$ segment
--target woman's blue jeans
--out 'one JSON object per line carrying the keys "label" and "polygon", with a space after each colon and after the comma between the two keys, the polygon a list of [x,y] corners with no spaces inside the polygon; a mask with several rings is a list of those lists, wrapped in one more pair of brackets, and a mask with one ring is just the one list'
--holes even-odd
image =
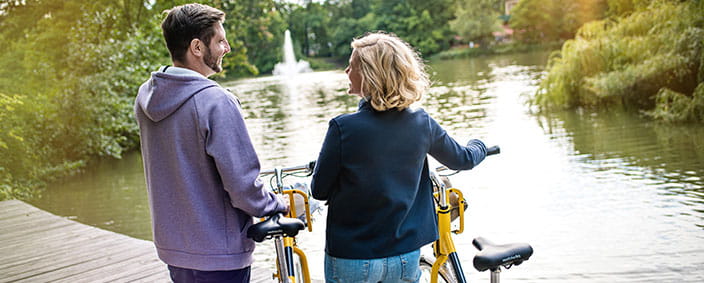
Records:
{"label": "woman's blue jeans", "polygon": [[419,267],[420,255],[420,250],[416,250],[411,252],[395,256],[375,259],[346,259],[333,257],[325,254],[325,278],[326,282],[331,283],[386,282],[418,282],[421,274]]}

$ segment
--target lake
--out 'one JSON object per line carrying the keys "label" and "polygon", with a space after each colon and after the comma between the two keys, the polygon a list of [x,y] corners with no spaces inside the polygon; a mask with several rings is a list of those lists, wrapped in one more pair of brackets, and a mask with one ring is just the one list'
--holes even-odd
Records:
{"label": "lake", "polygon": [[[548,52],[531,53],[429,62],[434,85],[417,106],[425,109],[461,144],[472,138],[482,139],[489,145],[500,145],[503,153],[488,158],[474,170],[457,174],[451,178],[455,186],[462,189],[469,205],[465,233],[454,237],[469,281],[488,282],[490,274],[477,272],[472,266],[472,257],[476,251],[470,243],[475,236],[483,236],[495,242],[529,242],[536,252],[527,263],[501,273],[505,282],[704,282],[704,125],[672,125],[650,120],[635,112],[619,109],[607,111],[580,110],[538,114],[526,104],[544,73]],[[348,79],[341,70],[300,74],[293,78],[263,77],[223,83],[241,99],[250,133],[264,169],[303,164],[316,158],[331,117],[356,110],[358,99],[345,94]],[[45,210],[94,226],[144,239],[151,239],[150,219],[140,154],[132,151],[119,160],[105,160],[94,163],[81,174],[53,184],[40,197],[29,202]],[[314,278],[322,278],[325,212],[317,215],[313,233],[304,232],[299,239],[309,258]],[[263,243],[256,252],[257,261],[272,265],[271,243]]]}

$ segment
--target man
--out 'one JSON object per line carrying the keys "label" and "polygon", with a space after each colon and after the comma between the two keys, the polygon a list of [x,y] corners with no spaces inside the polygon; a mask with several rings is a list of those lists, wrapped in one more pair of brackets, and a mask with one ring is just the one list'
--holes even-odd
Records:
{"label": "man", "polygon": [[174,66],[163,67],[140,87],[135,104],[135,115],[140,128],[141,146],[152,218],[154,240],[159,257],[167,264],[174,282],[248,282],[254,242],[246,237],[247,228],[252,224],[252,216],[259,217],[288,210],[287,205],[274,194],[264,189],[258,177],[260,165],[243,120],[239,103],[233,95],[207,77],[221,71],[222,57],[230,51],[222,24],[225,14],[220,10],[200,4],[187,4],[171,9],[162,24],[163,33]]}

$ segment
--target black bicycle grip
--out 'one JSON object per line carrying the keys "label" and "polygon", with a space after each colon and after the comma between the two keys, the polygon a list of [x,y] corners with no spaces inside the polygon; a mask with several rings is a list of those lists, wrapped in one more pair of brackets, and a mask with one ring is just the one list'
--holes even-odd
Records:
{"label": "black bicycle grip", "polygon": [[487,148],[487,156],[497,154],[501,153],[500,152],[500,147],[498,146],[494,146]]}

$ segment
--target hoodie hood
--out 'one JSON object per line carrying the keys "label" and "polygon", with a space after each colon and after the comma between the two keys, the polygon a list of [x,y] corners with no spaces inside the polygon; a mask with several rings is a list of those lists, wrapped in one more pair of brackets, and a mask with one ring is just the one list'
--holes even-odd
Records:
{"label": "hoodie hood", "polygon": [[163,72],[153,72],[151,78],[140,87],[136,101],[137,106],[142,110],[149,119],[155,122],[159,122],[172,114],[194,95],[199,92],[207,88],[217,86],[217,83],[203,76],[186,74],[175,74]]}

